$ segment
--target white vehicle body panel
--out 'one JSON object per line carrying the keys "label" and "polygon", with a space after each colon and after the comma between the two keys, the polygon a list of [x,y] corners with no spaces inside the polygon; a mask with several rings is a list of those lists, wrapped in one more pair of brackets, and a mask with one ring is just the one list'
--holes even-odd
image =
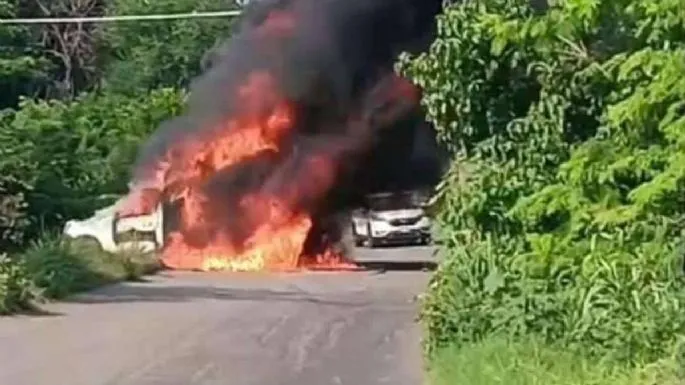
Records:
{"label": "white vehicle body panel", "polygon": [[[97,241],[103,250],[114,253],[134,249],[146,252],[153,252],[163,246],[163,211],[160,204],[152,214],[130,217],[118,218],[116,214],[121,201],[97,211],[92,217],[82,220],[69,220],[64,227],[63,234],[70,238],[88,238]],[[132,239],[123,235],[132,232],[155,234],[142,240]]]}
{"label": "white vehicle body panel", "polygon": [[352,223],[353,229],[355,234],[364,236],[368,236],[368,228],[369,219],[364,212],[355,212],[352,216]]}
{"label": "white vehicle body panel", "polygon": [[404,237],[411,238],[425,239],[430,237],[431,221],[423,209],[417,208],[411,208],[407,209],[374,211],[364,212],[359,211],[353,214],[352,220],[352,224],[355,234],[363,239],[376,239],[383,240],[387,237],[404,238]]}

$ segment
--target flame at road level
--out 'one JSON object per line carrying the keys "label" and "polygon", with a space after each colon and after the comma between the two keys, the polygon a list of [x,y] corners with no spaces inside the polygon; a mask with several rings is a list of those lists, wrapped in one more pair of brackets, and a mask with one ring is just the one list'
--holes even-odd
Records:
{"label": "flame at road level", "polygon": [[164,249],[164,260],[169,267],[179,269],[221,270],[242,271],[269,270],[289,270],[298,266],[298,260],[303,250],[304,242],[311,227],[311,219],[305,215],[289,215],[277,202],[257,201],[252,199],[251,205],[268,204],[271,220],[263,223],[239,249],[232,243],[222,239],[216,239],[210,244],[203,248],[197,248],[186,245],[181,236],[176,235],[171,243]]}

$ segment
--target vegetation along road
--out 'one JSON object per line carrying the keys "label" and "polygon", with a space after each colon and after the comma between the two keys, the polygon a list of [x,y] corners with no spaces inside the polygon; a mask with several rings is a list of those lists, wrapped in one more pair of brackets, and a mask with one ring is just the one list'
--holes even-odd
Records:
{"label": "vegetation along road", "polygon": [[172,273],[159,275],[142,282],[110,286],[45,308],[51,313],[41,317],[0,318],[0,383],[13,385],[196,384],[284,385],[365,384],[421,385],[421,360],[415,296],[425,288],[428,273],[402,265],[431,261],[431,249],[420,248],[361,250],[360,259],[372,264],[379,259],[388,270],[345,273],[314,273],[288,275]]}
{"label": "vegetation along road", "polygon": [[[442,256],[428,286],[423,272],[294,275],[279,277],[176,274],[106,288],[58,305],[40,306],[55,313],[42,317],[15,316],[42,298],[57,299],[109,282],[138,278],[147,262],[71,247],[55,237],[67,219],[88,217],[126,191],[139,148],[165,120],[181,115],[187,107],[188,85],[211,61],[213,48],[233,35],[235,22],[222,18],[91,24],[4,25],[0,32],[0,314],[11,316],[0,318],[0,385],[228,383],[232,384],[417,384],[423,359],[430,385],[491,385],[502,384],[619,385],[683,384],[685,348],[685,108],[685,14],[682,0],[535,0],[467,0],[449,2],[440,15],[435,42],[422,54],[399,55],[396,70],[421,88],[421,103],[451,164],[435,192],[431,209]],[[155,14],[217,10],[216,0],[115,0],[107,2],[66,0],[42,1],[0,0],[0,18]],[[420,313],[424,332],[423,357],[418,356],[413,295],[424,292]],[[420,249],[408,249],[400,258],[415,259]],[[321,62],[328,68],[337,68],[333,60]]]}

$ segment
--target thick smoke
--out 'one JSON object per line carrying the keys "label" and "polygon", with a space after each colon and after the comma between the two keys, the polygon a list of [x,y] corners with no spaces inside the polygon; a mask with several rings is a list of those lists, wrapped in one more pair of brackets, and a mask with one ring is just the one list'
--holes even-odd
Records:
{"label": "thick smoke", "polygon": [[385,190],[404,190],[434,184],[440,176],[439,149],[418,105],[419,93],[411,84],[393,73],[393,65],[400,52],[424,50],[434,33],[435,17],[441,8],[441,0],[274,0],[256,2],[247,8],[233,37],[210,55],[205,73],[192,83],[186,114],[163,124],[141,151],[134,174],[135,183],[155,188],[162,197],[174,195],[174,183],[160,183],[159,163],[175,168],[174,146],[199,138],[211,138],[223,122],[238,116],[267,116],[285,99],[292,110],[293,126],[285,135],[274,127],[273,136],[277,137],[279,152],[260,152],[241,161],[239,165],[219,170],[210,170],[202,188],[213,209],[206,211],[209,226],[200,227],[196,234],[187,237],[200,247],[221,232],[238,244],[250,235],[261,219],[248,215],[237,216],[241,198],[254,192],[279,197],[291,208],[311,214],[315,221],[305,249],[311,253],[339,241],[346,210],[361,205],[365,194]]}

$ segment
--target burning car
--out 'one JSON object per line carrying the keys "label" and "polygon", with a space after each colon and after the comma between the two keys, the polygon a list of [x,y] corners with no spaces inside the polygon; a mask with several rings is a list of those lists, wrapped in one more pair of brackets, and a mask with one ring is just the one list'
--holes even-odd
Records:
{"label": "burning car", "polygon": [[70,220],[66,222],[63,231],[63,235],[70,239],[80,240],[94,245],[107,252],[116,253],[132,249],[148,252],[154,252],[163,247],[165,235],[164,230],[164,211],[161,204],[149,214],[127,217],[118,216],[118,210],[124,200],[122,199],[112,205],[96,211],[92,217],[82,220]]}
{"label": "burning car", "polygon": [[[247,7],[233,36],[213,54],[207,70],[192,82],[184,113],[161,124],[139,151],[132,173],[132,185],[125,199],[115,207],[104,209],[88,220],[70,222],[64,232],[73,237],[92,237],[109,251],[140,242],[158,250],[166,268],[196,270],[277,270],[307,267],[349,266],[341,244],[350,219],[341,219],[370,191],[387,191],[385,183],[429,174],[424,166],[412,173],[397,163],[413,157],[417,128],[413,122],[421,114],[419,87],[395,72],[394,65],[399,53],[424,49],[435,27],[435,18],[442,6],[442,0],[264,0]],[[406,220],[420,211],[404,207],[400,210],[372,210],[370,240],[374,242],[382,224],[376,217],[383,217],[388,224]],[[394,234],[408,227],[423,229],[424,218],[415,223],[392,228]],[[388,166],[404,171],[397,175],[387,172]]]}
{"label": "burning car", "polygon": [[431,237],[431,222],[423,207],[425,200],[419,192],[402,192],[396,193],[387,192],[372,194],[367,197],[367,207],[359,210],[353,215],[352,224],[357,245],[365,244],[371,248],[381,244],[393,244],[410,243],[429,244]]}

